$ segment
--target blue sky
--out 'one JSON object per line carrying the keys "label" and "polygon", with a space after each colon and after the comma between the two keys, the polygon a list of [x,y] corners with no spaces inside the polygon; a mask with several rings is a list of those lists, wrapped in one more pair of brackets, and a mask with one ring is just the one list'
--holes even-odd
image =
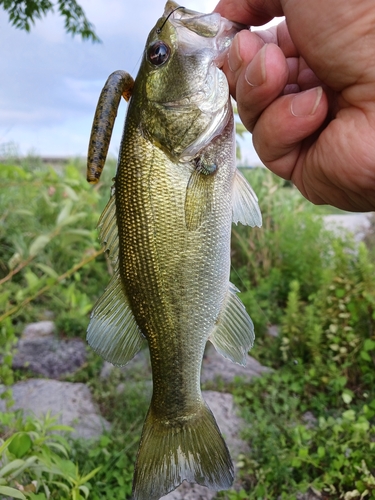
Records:
{"label": "blue sky", "polygon": [[[101,90],[108,76],[115,70],[124,69],[135,77],[147,35],[164,10],[164,0],[79,0],[103,44],[96,44],[65,34],[61,16],[51,14],[35,24],[29,34],[10,26],[5,12],[0,7],[0,154],[6,144],[15,142],[21,154],[32,152],[45,156],[86,156],[93,114]],[[123,101],[120,107],[109,151],[115,156],[118,151],[127,104]],[[187,7],[204,12],[210,12],[216,4],[216,0],[189,0]],[[244,156],[252,163],[259,162],[251,144],[250,133],[243,147]]]}

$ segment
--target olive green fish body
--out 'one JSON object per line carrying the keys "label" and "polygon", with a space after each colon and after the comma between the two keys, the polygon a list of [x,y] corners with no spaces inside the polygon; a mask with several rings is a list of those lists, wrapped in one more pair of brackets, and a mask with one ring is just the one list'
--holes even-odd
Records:
{"label": "olive green fish body", "polygon": [[156,413],[174,415],[184,414],[200,397],[200,370],[204,348],[222,308],[228,289],[230,261],[231,195],[233,176],[233,162],[224,161],[233,154],[233,122],[229,122],[222,136],[217,139],[217,162],[223,166],[212,179],[203,177],[202,182],[215,185],[210,203],[210,210],[204,213],[200,227],[194,231],[187,230],[185,216],[185,202],[187,187],[193,171],[191,163],[174,163],[158,148],[140,136],[132,125],[130,107],[128,123],[116,178],[116,202],[120,249],[120,271],[125,289],[137,322],[148,341],[151,355],[154,384],[153,407]]}
{"label": "olive green fish body", "polygon": [[233,116],[226,79],[214,62],[228,46],[237,28],[217,14],[203,15],[181,8],[169,0],[164,14],[149,35],[141,67],[134,84],[126,120],[112,196],[99,222],[100,236],[114,267],[114,274],[102,297],[94,307],[88,331],[88,342],[103,358],[122,366],[138,352],[145,337],[150,351],[153,379],[153,396],[144,426],[134,474],[133,500],[156,500],[178,486],[184,480],[199,483],[215,490],[229,488],[233,480],[233,466],[229,453],[212,414],[202,397],[200,386],[200,371],[206,343],[209,339],[220,353],[243,365],[254,338],[252,323],[229,280],[230,262],[230,235],[232,221],[252,225],[261,225],[261,219],[255,194],[235,166],[235,144]]}

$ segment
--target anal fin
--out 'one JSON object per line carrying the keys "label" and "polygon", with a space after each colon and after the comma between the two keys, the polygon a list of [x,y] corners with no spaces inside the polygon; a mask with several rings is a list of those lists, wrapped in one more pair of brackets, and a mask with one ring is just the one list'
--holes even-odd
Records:
{"label": "anal fin", "polygon": [[251,319],[247,313],[245,307],[235,293],[239,292],[234,285],[230,283],[225,302],[222,310],[220,314],[215,328],[209,339],[219,353],[225,357],[236,363],[244,366],[246,363],[246,355],[253,345],[255,337],[253,324]]}

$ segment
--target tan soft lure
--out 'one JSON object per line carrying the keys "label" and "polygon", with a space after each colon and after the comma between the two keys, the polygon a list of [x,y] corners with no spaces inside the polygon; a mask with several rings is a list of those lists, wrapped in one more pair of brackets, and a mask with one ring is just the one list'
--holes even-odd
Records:
{"label": "tan soft lure", "polygon": [[[201,484],[215,490],[228,489],[233,482],[233,465],[227,448],[212,414],[202,397],[200,386],[200,372],[206,342],[210,340],[222,355],[243,365],[254,338],[252,322],[229,280],[231,222],[261,226],[261,218],[256,196],[247,182],[235,167],[235,140],[233,115],[226,78],[216,65],[239,28],[216,13],[205,15],[183,8],[169,0],[162,15],[148,37],[141,66],[133,88],[126,120],[112,196],[99,222],[100,236],[114,265],[114,274],[107,288],[93,310],[87,336],[89,344],[107,360],[117,365],[124,365],[137,353],[146,338],[150,352],[153,377],[153,397],[144,425],[134,473],[133,500],[156,500],[174,489],[184,480]],[[102,106],[116,109],[124,86],[118,85],[114,97],[100,99]],[[98,179],[104,164],[95,161],[89,165],[89,179]],[[106,144],[106,130],[93,129],[92,144]],[[100,151],[91,157],[105,157]]]}

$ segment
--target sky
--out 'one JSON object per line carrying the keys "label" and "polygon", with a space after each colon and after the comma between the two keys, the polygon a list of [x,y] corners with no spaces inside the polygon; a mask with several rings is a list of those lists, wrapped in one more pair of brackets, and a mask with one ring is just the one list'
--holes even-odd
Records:
{"label": "sky", "polygon": [[[63,18],[56,13],[37,21],[29,34],[10,25],[7,14],[0,7],[0,157],[12,144],[22,156],[30,153],[42,156],[85,156],[95,109],[100,92],[108,76],[115,70],[125,70],[135,77],[148,34],[164,10],[165,0],[79,0],[87,16],[94,25],[96,33],[102,40],[101,44],[84,41],[78,36],[73,37],[65,33]],[[117,155],[126,112],[126,103],[122,99],[111,141],[110,154]],[[250,133],[242,144],[243,156],[249,164],[261,163],[252,146]],[[212,12],[217,0],[189,0],[187,8],[204,12]]]}

